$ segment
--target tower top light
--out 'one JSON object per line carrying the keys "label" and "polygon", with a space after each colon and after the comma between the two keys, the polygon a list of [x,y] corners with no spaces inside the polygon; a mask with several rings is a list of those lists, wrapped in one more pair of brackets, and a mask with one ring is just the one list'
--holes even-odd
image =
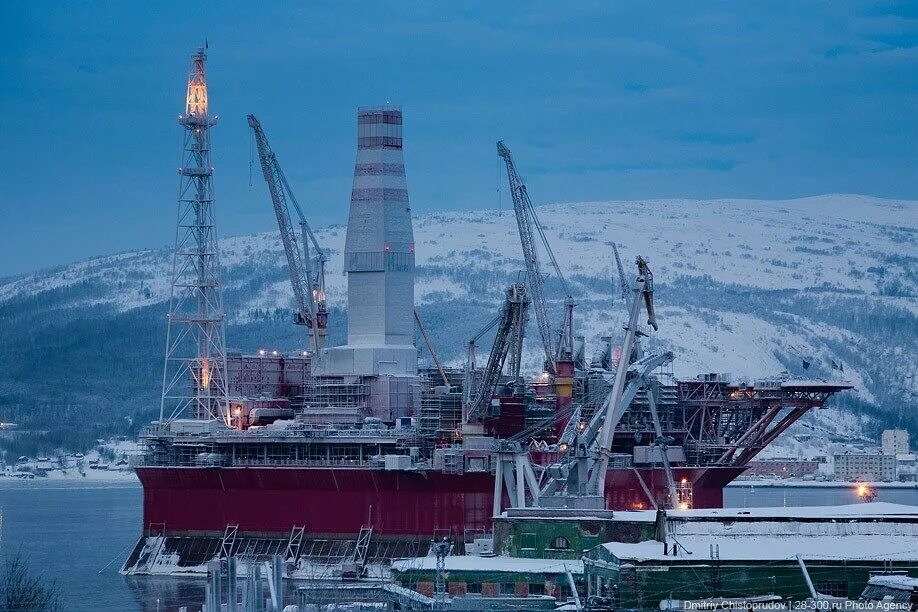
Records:
{"label": "tower top light", "polygon": [[189,72],[186,100],[186,109],[185,118],[203,122],[206,121],[207,115],[208,101],[205,71],[206,53],[206,47],[199,47],[197,51],[192,55]]}

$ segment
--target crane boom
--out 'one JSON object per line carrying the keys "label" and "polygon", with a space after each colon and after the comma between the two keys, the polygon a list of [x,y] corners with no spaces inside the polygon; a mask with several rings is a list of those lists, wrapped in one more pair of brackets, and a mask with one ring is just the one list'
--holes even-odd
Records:
{"label": "crane boom", "polygon": [[290,202],[298,214],[303,244],[303,248],[308,263],[309,259],[309,243],[311,242],[316,252],[315,265],[310,271],[316,276],[313,280],[313,293],[316,303],[317,313],[320,329],[325,329],[327,322],[327,311],[325,287],[325,265],[328,260],[325,252],[319,244],[301,208],[282,171],[278,165],[278,175],[283,185]]}
{"label": "crane boom", "polygon": [[[254,115],[248,114],[247,120],[255,138],[263,174],[268,187],[275,212],[288,265],[292,287],[297,306],[295,322],[307,326],[310,330],[316,355],[324,344],[327,317],[324,306],[324,273],[321,269],[324,265],[325,256],[312,233],[298,204],[295,199],[260,123]],[[300,217],[301,239],[303,243],[303,252],[301,252],[288,205],[288,195]],[[317,252],[320,271],[313,280],[308,252],[309,250],[307,238],[311,240]],[[317,299],[322,299],[322,313],[318,312]]]}
{"label": "crane boom", "polygon": [[[497,331],[487,364],[484,371],[481,383],[476,393],[467,406],[465,417],[466,422],[474,422],[485,416],[484,409],[492,398],[500,381],[500,376],[507,357],[514,345],[514,330],[518,330],[524,323],[526,319],[526,309],[529,303],[526,293],[526,287],[522,284],[513,284],[506,289],[506,297],[497,322]],[[518,371],[513,374],[518,376]]]}
{"label": "crane boom", "polygon": [[616,244],[613,241],[612,247],[617,268],[621,290],[621,294],[622,300],[627,300],[627,299],[631,292],[631,288],[629,283],[626,279],[623,267]]}
{"label": "crane boom", "polygon": [[436,351],[419,316],[417,309],[414,309],[414,317],[422,336],[445,386],[449,387],[450,385],[448,377]]}
{"label": "crane boom", "polygon": [[633,296],[620,357],[616,370],[612,389],[601,412],[603,421],[600,431],[598,448],[600,455],[596,466],[590,475],[590,486],[596,495],[603,495],[606,476],[615,429],[628,402],[623,401],[628,371],[631,367],[635,344],[638,340],[638,320],[642,304],[645,308],[648,316],[648,324],[657,329],[653,305],[653,291],[652,274],[646,261],[638,255],[636,262],[638,273],[636,286],[632,290]]}
{"label": "crane boom", "polygon": [[[550,372],[556,373],[557,354],[554,348],[551,326],[549,320],[544,289],[544,283],[535,241],[537,232],[541,239],[556,273],[567,289],[566,283],[536,216],[525,185],[518,172],[510,151],[502,141],[497,141],[498,154],[505,160],[510,189],[526,267],[528,292],[535,309],[537,324]],[[562,338],[559,346],[564,345],[566,341]],[[568,302],[572,305],[568,291]]]}
{"label": "crane boom", "polygon": [[463,406],[468,406],[474,397],[472,394],[473,378],[476,367],[476,343],[483,335],[495,327],[501,321],[501,312],[492,319],[474,336],[469,341],[467,345],[467,357],[465,366],[463,390],[464,397],[463,402]]}

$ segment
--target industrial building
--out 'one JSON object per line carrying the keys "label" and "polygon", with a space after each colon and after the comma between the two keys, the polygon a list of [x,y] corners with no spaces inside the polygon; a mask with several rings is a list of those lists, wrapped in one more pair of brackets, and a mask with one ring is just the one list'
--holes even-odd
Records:
{"label": "industrial building", "polygon": [[[452,556],[445,557],[443,568],[447,576],[447,589],[450,597],[514,597],[549,596],[564,601],[572,596],[568,572],[580,591],[584,564],[579,560],[568,560],[524,559],[506,556],[495,556],[487,557],[466,555]],[[436,558],[431,556],[393,561],[392,568],[393,579],[397,585],[409,587],[422,594],[433,597],[437,572]]]}
{"label": "industrial building", "polygon": [[749,597],[775,595],[785,599],[802,600],[811,596],[798,557],[800,556],[818,593],[855,599],[867,585],[872,573],[888,572],[915,572],[918,568],[918,518],[913,507],[883,503],[831,507],[738,509],[675,511],[663,519],[648,512],[645,521],[655,521],[655,537],[639,542],[609,542],[595,547],[584,555],[584,577],[589,597],[609,598],[616,609],[656,609],[662,599],[692,600],[727,597]]}
{"label": "industrial building", "polygon": [[771,478],[800,478],[816,475],[825,463],[825,459],[823,456],[821,461],[817,458],[805,460],[778,458],[774,459],[755,461],[749,462],[749,469],[743,474],[744,478],[752,477]]}
{"label": "industrial building", "polygon": [[897,477],[900,482],[915,482],[918,478],[918,460],[914,453],[896,455]]}

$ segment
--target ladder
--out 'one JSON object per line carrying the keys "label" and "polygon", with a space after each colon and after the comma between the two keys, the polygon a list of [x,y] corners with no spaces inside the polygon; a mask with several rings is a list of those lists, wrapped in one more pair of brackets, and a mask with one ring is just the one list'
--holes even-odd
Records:
{"label": "ladder", "polygon": [[294,526],[291,531],[285,554],[285,561],[292,564],[295,568],[299,561],[300,553],[305,531],[305,526]]}
{"label": "ladder", "polygon": [[233,556],[233,550],[238,532],[238,524],[228,524],[225,529],[221,542],[221,558],[228,558]]}
{"label": "ladder", "polygon": [[372,537],[373,530],[373,526],[361,526],[352,558],[356,568],[356,572],[358,577],[362,576],[364,571],[369,549],[370,542]]}
{"label": "ladder", "polygon": [[[146,556],[146,561],[147,571],[152,573],[153,566],[161,564],[160,556],[165,546],[166,537],[165,534],[165,523],[150,523],[148,530],[148,537],[153,537],[157,539],[153,547]],[[138,560],[138,567],[140,564],[140,560]]]}

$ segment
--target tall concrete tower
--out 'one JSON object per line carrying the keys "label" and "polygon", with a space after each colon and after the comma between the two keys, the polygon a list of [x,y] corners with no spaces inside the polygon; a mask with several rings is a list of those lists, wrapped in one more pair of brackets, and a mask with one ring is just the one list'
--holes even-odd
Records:
{"label": "tall concrete tower", "polygon": [[417,374],[417,350],[413,343],[414,327],[414,241],[402,150],[402,114],[399,108],[385,106],[358,109],[357,151],[346,236],[344,266],[348,282],[348,345],[327,350],[320,361],[319,370],[331,374],[391,375],[410,376]]}

